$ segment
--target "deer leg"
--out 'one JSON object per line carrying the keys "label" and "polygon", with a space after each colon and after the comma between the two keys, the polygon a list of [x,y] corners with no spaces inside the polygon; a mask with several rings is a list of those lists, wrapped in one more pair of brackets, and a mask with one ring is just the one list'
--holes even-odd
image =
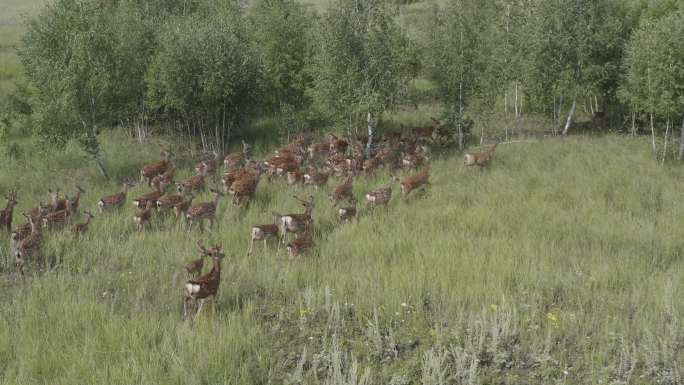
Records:
{"label": "deer leg", "polygon": [[205,301],[205,299],[201,299],[200,302],[198,309],[196,313],[196,315],[197,317],[200,313],[202,309],[203,305]]}
{"label": "deer leg", "polygon": [[252,250],[254,241],[253,237],[250,242],[250,244],[248,250],[247,255],[251,255]]}

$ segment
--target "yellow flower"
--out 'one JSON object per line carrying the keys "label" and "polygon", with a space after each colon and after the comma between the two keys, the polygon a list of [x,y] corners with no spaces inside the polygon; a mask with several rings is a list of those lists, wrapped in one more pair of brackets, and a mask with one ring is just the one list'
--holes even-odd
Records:
{"label": "yellow flower", "polygon": [[490,307],[491,310],[495,312],[497,311],[498,306],[495,304],[491,304]]}
{"label": "yellow flower", "polygon": [[559,328],[560,324],[560,320],[558,318],[554,313],[550,312],[546,314],[546,316],[548,320],[554,328]]}

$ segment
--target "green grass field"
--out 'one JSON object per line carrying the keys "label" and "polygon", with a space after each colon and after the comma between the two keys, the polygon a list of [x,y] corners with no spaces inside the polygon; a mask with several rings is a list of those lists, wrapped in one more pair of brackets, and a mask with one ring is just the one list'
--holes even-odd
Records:
{"label": "green grass field", "polygon": [[[169,219],[156,219],[152,229],[138,234],[132,221],[133,207],[129,202],[120,212],[96,216],[89,235],[79,240],[64,232],[49,233],[42,249],[49,270],[40,272],[42,263],[31,265],[25,279],[16,274],[7,255],[8,236],[0,235],[4,265],[0,277],[0,380],[6,384],[66,383],[169,383],[200,384],[232,383],[425,384],[458,383],[680,383],[683,358],[682,318],[684,278],[680,224],[684,208],[679,205],[683,173],[678,165],[660,167],[652,161],[645,140],[615,136],[504,144],[489,171],[466,170],[458,153],[435,156],[429,189],[407,200],[395,197],[386,209],[362,210],[358,222],[339,226],[327,198],[328,190],[288,189],[283,182],[263,182],[252,205],[241,209],[224,200],[220,205],[218,226],[212,231],[186,230]],[[69,191],[76,182],[87,190],[83,207],[95,210],[96,200],[119,189],[115,182],[104,182],[76,145],[61,153],[29,154],[30,143],[20,141],[24,156],[18,160],[3,158],[0,191],[19,190],[18,213],[45,199],[47,187]],[[315,251],[291,266],[283,249],[256,247],[254,255],[246,256],[251,225],[271,222],[271,211],[300,212],[292,193],[315,195]],[[182,265],[197,257],[195,240],[222,244],[227,252],[219,297],[193,322],[181,322]],[[156,144],[141,145],[123,136],[105,137],[105,154],[114,179],[137,175],[140,165],[156,158]],[[354,182],[356,195],[386,183],[387,173]],[[128,199],[148,191],[136,185]],[[191,156],[181,157],[180,164],[191,165]],[[184,154],[182,145],[175,144],[176,153]]]}

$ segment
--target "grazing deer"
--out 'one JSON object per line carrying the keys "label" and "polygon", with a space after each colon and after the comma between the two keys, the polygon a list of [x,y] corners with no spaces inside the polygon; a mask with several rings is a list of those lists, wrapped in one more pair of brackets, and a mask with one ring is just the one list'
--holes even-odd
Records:
{"label": "grazing deer", "polygon": [[330,174],[326,172],[317,172],[311,167],[309,172],[304,175],[304,185],[313,185],[317,191],[319,187],[326,184],[328,180]]}
{"label": "grazing deer", "polygon": [[15,258],[15,265],[20,273],[24,275],[23,268],[30,258],[35,254],[39,247],[42,239],[42,235],[40,227],[32,217],[24,213],[22,213],[29,223],[31,228],[31,232],[27,237],[16,243],[14,252]]}
{"label": "grazing deer", "polygon": [[476,153],[469,153],[465,155],[465,159],[464,164],[468,166],[478,165],[481,169],[487,167],[493,158],[498,143],[494,143],[488,150],[482,152]]}
{"label": "grazing deer", "polygon": [[351,206],[349,207],[345,207],[341,208],[338,210],[338,214],[340,221],[344,222],[351,221],[351,219],[355,217],[357,213],[357,201],[356,199],[352,197],[351,200]]}
{"label": "grazing deer", "polygon": [[196,317],[199,314],[206,299],[216,295],[219,289],[221,274],[221,261],[225,256],[222,251],[222,247],[217,245],[212,248],[210,254],[214,263],[210,272],[195,279],[188,280],[185,285],[184,312],[184,319],[188,318],[188,306],[190,301],[196,302],[200,301],[199,306],[195,314]]}
{"label": "grazing deer", "polygon": [[310,250],[314,246],[312,230],[312,225],[310,221],[305,223],[305,227],[303,232],[300,235],[287,245],[287,249],[289,256],[290,262],[299,258],[303,254]]}
{"label": "grazing deer", "polygon": [[206,188],[206,183],[207,169],[206,165],[204,165],[199,167],[199,174],[191,177],[183,181],[176,183],[178,193],[188,194],[201,191]]}
{"label": "grazing deer", "polygon": [[419,173],[412,176],[408,177],[401,182],[400,185],[401,192],[404,197],[408,196],[412,191],[422,186],[429,184],[429,173],[430,169],[429,166]]}
{"label": "grazing deer", "polygon": [[273,224],[258,225],[252,226],[251,231],[251,240],[250,245],[248,251],[248,255],[250,255],[252,251],[254,242],[257,241],[264,241],[264,249],[266,249],[267,240],[272,239],[278,239],[279,235],[279,228],[278,223],[279,217],[274,216],[275,220]]}
{"label": "grazing deer", "polygon": [[184,268],[187,274],[194,277],[201,275],[204,264],[204,259],[211,255],[211,251],[206,249],[203,245],[201,241],[197,240],[197,245],[200,251],[200,259],[194,260],[187,264]]}
{"label": "grazing deer", "polygon": [[158,175],[165,173],[171,164],[171,158],[172,154],[167,148],[163,148],[160,154],[162,158],[161,160],[155,163],[144,165],[140,173],[141,175],[141,183],[146,179],[149,186],[153,178]]}
{"label": "grazing deer", "polygon": [[375,189],[367,193],[365,197],[367,201],[369,206],[372,208],[378,205],[386,205],[390,201],[392,194],[392,186],[394,183],[399,181],[397,177],[392,176],[390,181],[387,187]]}
{"label": "grazing deer", "polygon": [[180,218],[185,219],[188,212],[188,211],[192,205],[192,202],[195,196],[191,194],[188,198],[183,200],[179,203],[174,205],[173,207],[176,220],[177,222]]}
{"label": "grazing deer", "polygon": [[305,230],[306,224],[313,221],[312,216],[314,205],[314,200],[313,196],[309,196],[309,199],[306,201],[294,196],[295,199],[302,203],[305,209],[304,213],[300,214],[292,214],[282,215],[273,211],[273,214],[276,218],[280,228],[280,236],[283,244],[284,244],[287,233],[300,234]]}
{"label": "grazing deer", "polygon": [[210,227],[213,228],[217,206],[220,198],[224,196],[224,193],[215,189],[210,189],[211,192],[214,193],[214,197],[212,201],[195,204],[190,207],[185,215],[190,228],[195,221],[199,221],[201,230],[203,230],[203,225],[204,219],[208,219],[210,222]]}
{"label": "grazing deer", "polygon": [[129,181],[125,181],[122,186],[122,191],[116,194],[104,197],[97,202],[99,213],[102,213],[106,210],[116,209],[122,207],[125,202],[127,197],[128,189],[135,185]]}
{"label": "grazing deer", "polygon": [[152,213],[153,201],[152,200],[146,202],[145,208],[139,209],[134,216],[133,221],[137,225],[138,231],[142,231],[146,225],[150,225],[150,221]]}
{"label": "grazing deer", "polygon": [[67,200],[67,205],[66,209],[72,214],[78,214],[80,206],[80,202],[81,196],[86,191],[84,189],[77,185],[76,186],[76,192],[73,198]]}
{"label": "grazing deer", "polygon": [[344,199],[351,199],[352,197],[353,188],[351,175],[343,184],[339,186],[329,195],[329,199],[333,207],[335,207]]}
{"label": "grazing deer", "polygon": [[85,221],[86,222],[74,224],[71,229],[73,234],[77,235],[81,235],[85,234],[88,230],[91,221],[94,217],[89,211],[85,211],[84,214],[86,218]]}
{"label": "grazing deer", "polygon": [[10,233],[13,219],[13,215],[14,209],[17,204],[16,195],[16,191],[10,191],[7,195],[3,195],[7,201],[6,207],[0,213],[0,226],[5,226],[8,233]]}

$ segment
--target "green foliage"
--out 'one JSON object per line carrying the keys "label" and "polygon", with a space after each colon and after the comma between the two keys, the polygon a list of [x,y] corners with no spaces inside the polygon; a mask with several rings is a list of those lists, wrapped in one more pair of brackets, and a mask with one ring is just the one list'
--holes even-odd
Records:
{"label": "green foliage", "polygon": [[407,38],[393,17],[390,6],[385,2],[378,0],[337,0],[323,16],[318,26],[319,40],[319,49],[313,65],[315,101],[322,112],[340,123],[354,127],[366,118],[367,112],[376,117],[387,109],[391,109],[399,103],[399,99],[408,82],[412,60]]}
{"label": "green foliage", "polygon": [[621,93],[623,100],[637,110],[652,113],[659,117],[665,118],[682,116],[684,109],[684,44],[684,11],[680,11],[657,19],[646,19],[634,33],[627,47],[625,62],[626,73],[625,80]]}

